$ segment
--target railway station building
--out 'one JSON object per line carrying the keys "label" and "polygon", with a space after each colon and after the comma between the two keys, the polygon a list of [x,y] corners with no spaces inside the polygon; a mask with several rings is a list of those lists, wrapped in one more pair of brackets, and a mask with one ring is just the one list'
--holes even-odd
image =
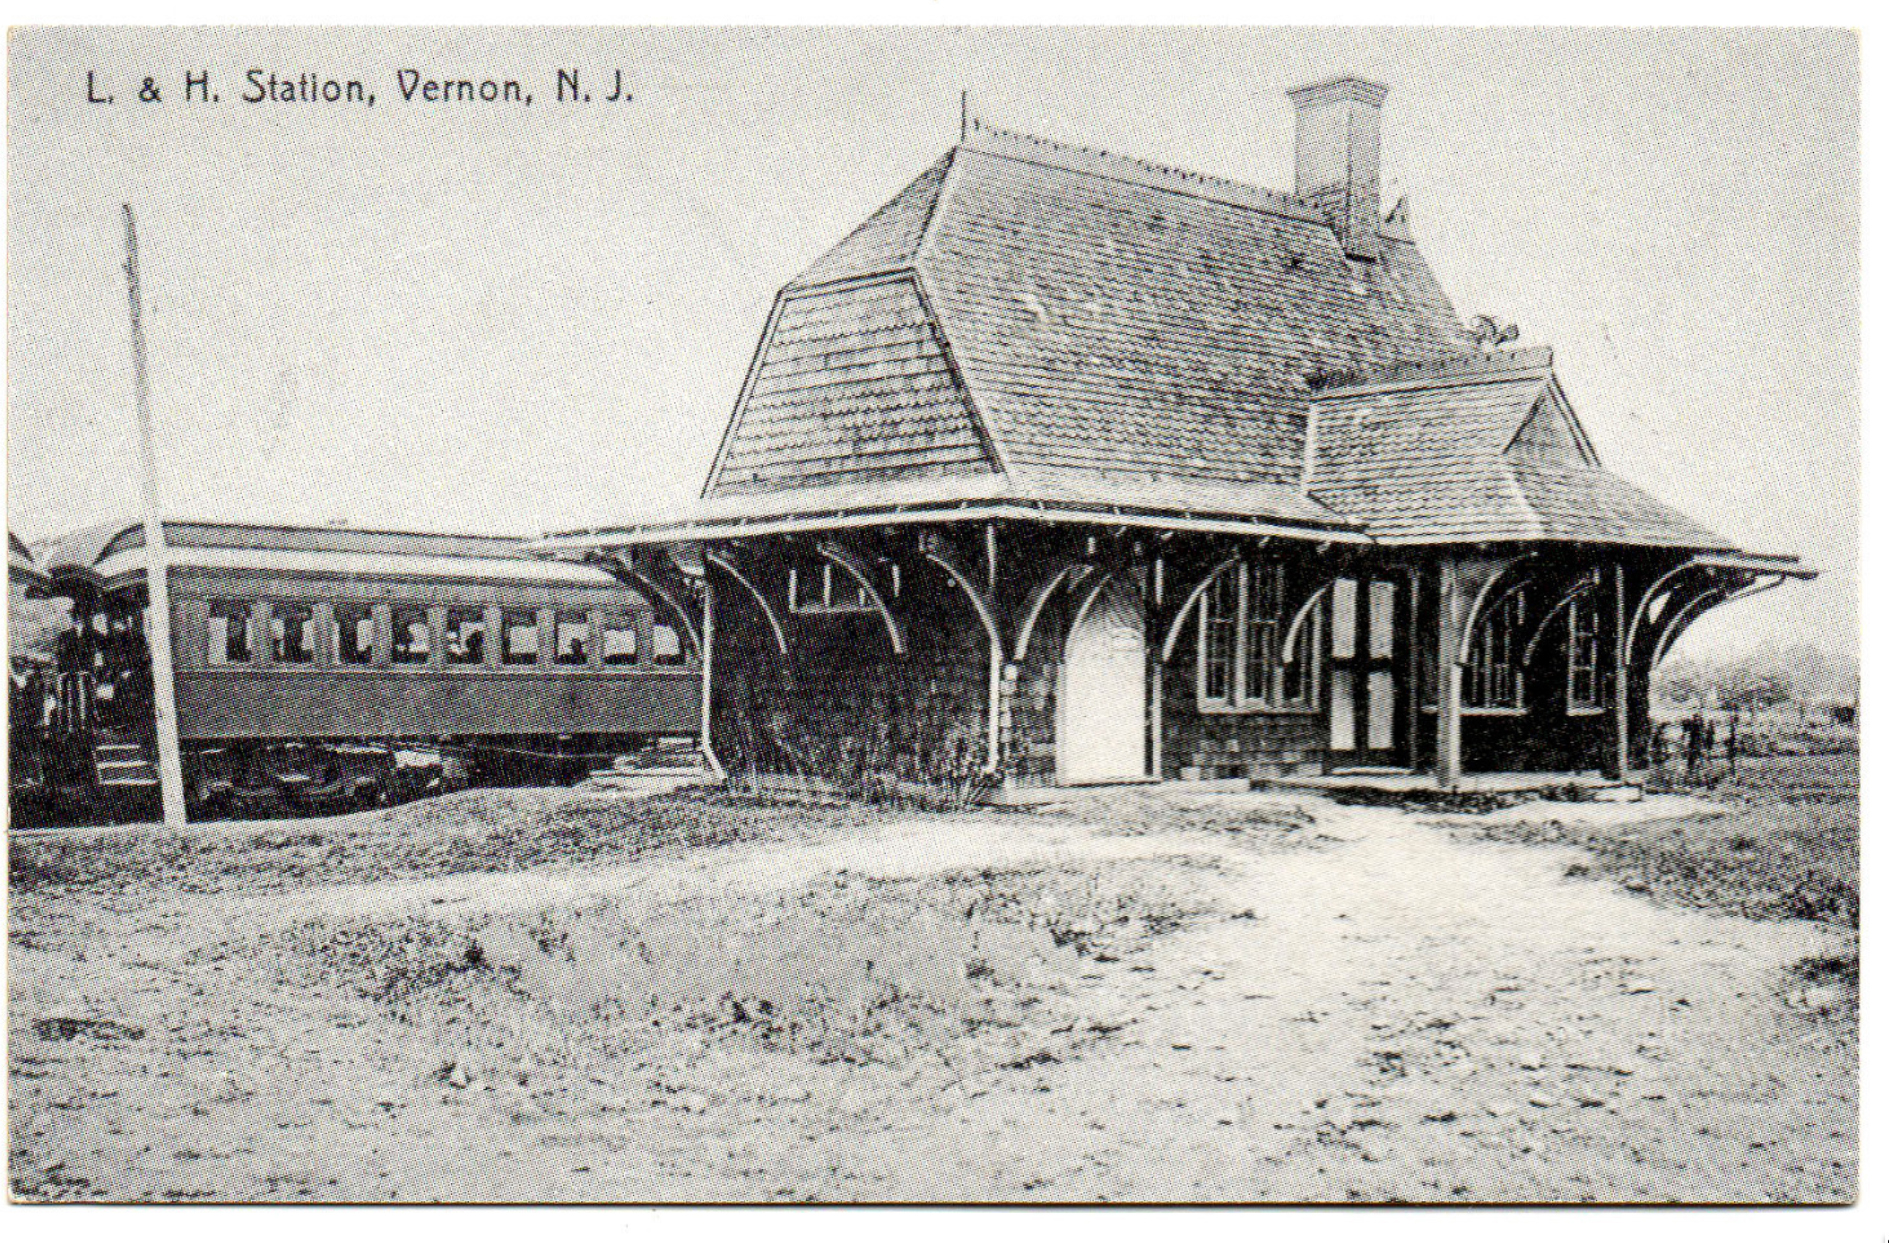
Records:
{"label": "railway station building", "polygon": [[1791,557],[1749,554],[1603,467],[1544,348],[1512,349],[1468,329],[1422,257],[1408,205],[1381,202],[1378,125],[1386,88],[1346,77],[1290,92],[1297,119],[1296,186],[1287,194],[967,122],[961,141],[778,294],[699,501],[689,508],[546,538],[539,550],[599,564],[686,604],[703,639],[712,747],[725,766],[834,780],[972,784],[1000,799],[1055,785],[1357,773],[1425,773],[1447,788],[1474,772],[1627,773],[1644,760],[1651,670],[1690,623],[1712,606],[1811,572]]}

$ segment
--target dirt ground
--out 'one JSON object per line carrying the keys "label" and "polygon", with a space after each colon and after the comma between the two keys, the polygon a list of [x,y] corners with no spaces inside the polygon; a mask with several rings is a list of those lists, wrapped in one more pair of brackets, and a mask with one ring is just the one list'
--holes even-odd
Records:
{"label": "dirt ground", "polygon": [[[108,838],[13,843],[9,953],[10,1185],[24,1200],[1845,1202],[1855,1197],[1855,995],[1804,963],[1855,961],[1854,932],[1837,922],[1701,910],[1589,868],[1584,848],[1494,831],[1544,817],[1542,806],[1450,818],[1273,795],[1097,798],[1034,814],[741,813],[700,799],[627,800],[536,790],[332,821],[208,827],[181,839],[126,845]],[[1634,806],[1556,805],[1556,823],[1592,832],[1664,818],[1706,822],[1725,807],[1665,796]]]}

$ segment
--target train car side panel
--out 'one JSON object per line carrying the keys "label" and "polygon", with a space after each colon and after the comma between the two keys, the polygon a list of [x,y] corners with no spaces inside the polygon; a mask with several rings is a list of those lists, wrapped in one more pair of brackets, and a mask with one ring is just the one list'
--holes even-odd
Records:
{"label": "train car side panel", "polygon": [[190,740],[333,738],[407,738],[476,735],[552,735],[568,733],[641,735],[692,734],[699,730],[700,675],[686,670],[609,674],[524,671],[495,673],[321,672],[291,674],[278,670],[178,671],[177,698],[181,737]]}

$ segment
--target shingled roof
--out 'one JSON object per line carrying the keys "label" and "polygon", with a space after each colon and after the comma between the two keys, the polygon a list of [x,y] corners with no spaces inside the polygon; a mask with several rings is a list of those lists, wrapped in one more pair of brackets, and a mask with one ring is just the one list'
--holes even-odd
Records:
{"label": "shingled roof", "polygon": [[1051,482],[1061,470],[1298,487],[1308,376],[1319,372],[1456,354],[1468,345],[1453,311],[1401,224],[1387,224],[1381,263],[1347,261],[1321,213],[1290,196],[975,125],[961,143],[783,290],[704,495],[768,492],[893,476],[1003,473]]}
{"label": "shingled roof", "polygon": [[1322,390],[1311,402],[1313,447],[1307,488],[1320,502],[1362,521],[1375,540],[1390,543],[1550,540],[1729,550],[1732,544],[1603,469],[1552,371],[1551,351],[1541,348],[1461,357],[1354,376]]}
{"label": "shingled roof", "polygon": [[780,291],[708,479],[695,508],[565,537],[712,531],[967,506],[982,514],[1020,505],[1046,517],[1127,502],[1126,508],[1399,543],[1551,539],[1723,550],[1727,542],[1603,470],[1556,381],[1546,351],[1481,355],[1417,249],[1402,202],[1380,223],[1375,246],[1342,245],[1331,219],[1308,199],[971,123],[953,148]]}

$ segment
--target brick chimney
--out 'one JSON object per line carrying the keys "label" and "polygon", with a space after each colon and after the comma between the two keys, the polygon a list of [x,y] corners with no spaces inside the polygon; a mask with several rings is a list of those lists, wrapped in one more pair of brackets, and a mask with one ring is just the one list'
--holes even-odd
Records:
{"label": "brick chimney", "polygon": [[1375,260],[1379,254],[1380,194],[1379,153],[1381,105],[1389,89],[1383,85],[1347,76],[1297,88],[1287,92],[1296,110],[1296,196],[1326,214],[1345,253],[1354,259]]}

